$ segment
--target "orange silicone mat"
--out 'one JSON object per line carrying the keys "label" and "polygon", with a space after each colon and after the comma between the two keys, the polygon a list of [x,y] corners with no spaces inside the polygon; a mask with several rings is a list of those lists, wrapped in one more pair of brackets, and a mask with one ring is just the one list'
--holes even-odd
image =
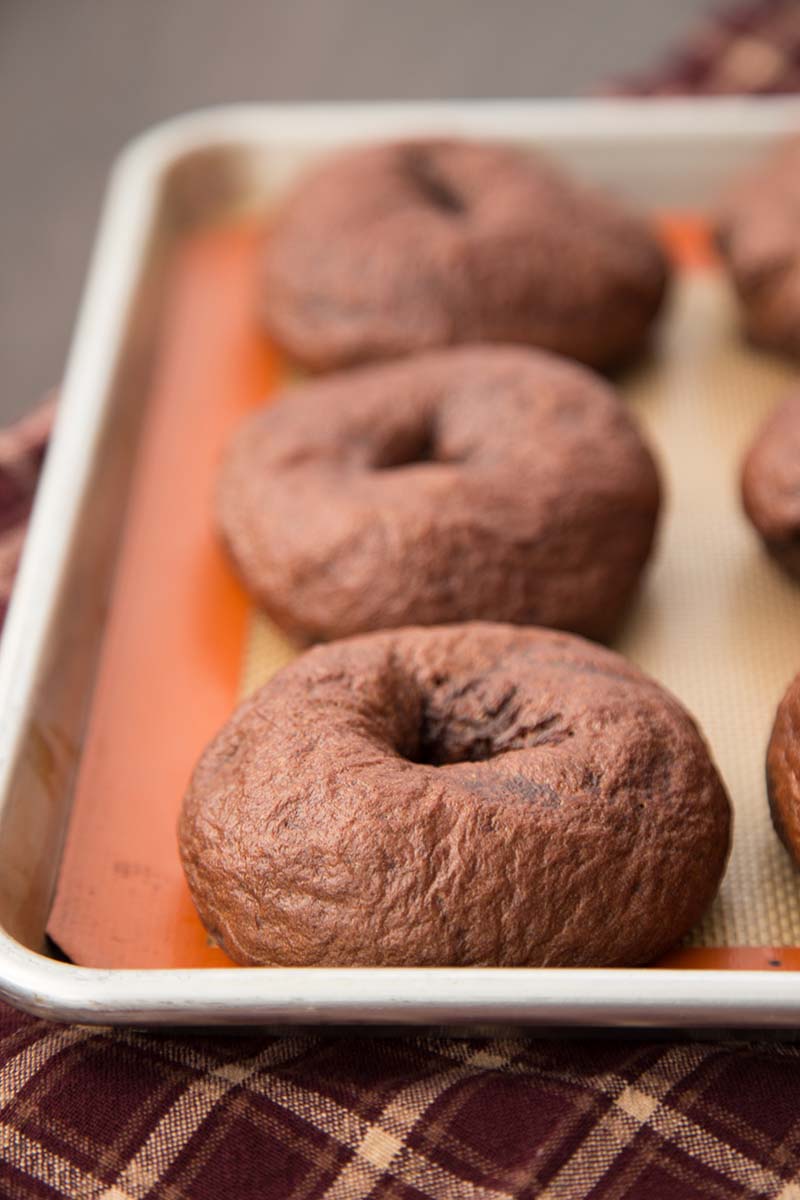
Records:
{"label": "orange silicone mat", "polygon": [[[256,266],[260,231],[251,223],[202,230],[183,241],[174,260],[165,311],[161,356],[150,396],[67,841],[48,932],[64,952],[79,964],[102,967],[228,966],[229,959],[208,940],[193,910],[180,868],[175,832],[178,809],[193,763],[238,700],[291,656],[294,650],[266,619],[252,611],[213,534],[213,488],[220,451],[243,414],[262,403],[282,372],[257,323]],[[769,721],[782,688],[800,661],[800,595],[765,559],[737,510],[736,467],[741,449],[792,373],[740,343],[732,304],[699,221],[675,217],[662,223],[680,272],[654,355],[621,382],[624,392],[660,455],[670,497],[656,562],[618,646],[673,689],[700,718],[738,809],[736,847],[720,898],[703,926],[666,963],[681,966],[800,968],[800,896],[797,881],[769,826],[760,773]]]}
{"label": "orange silicone mat", "polygon": [[213,532],[212,511],[215,470],[224,444],[243,414],[262,403],[276,376],[277,361],[257,329],[254,267],[258,230],[242,225],[208,230],[183,242],[173,264],[165,309],[163,337],[139,453],[62,866],[48,931],[69,958],[83,965],[117,967],[222,965],[230,960],[210,944],[191,904],[181,871],[174,835],[179,802],[197,754],[230,712],[236,697],[250,604],[227,565]]}

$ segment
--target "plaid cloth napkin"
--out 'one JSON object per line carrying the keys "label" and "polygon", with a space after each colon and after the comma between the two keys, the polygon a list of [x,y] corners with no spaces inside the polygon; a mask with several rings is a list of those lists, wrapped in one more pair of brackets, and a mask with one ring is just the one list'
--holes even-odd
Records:
{"label": "plaid cloth napkin", "polygon": [[716,14],[698,29],[685,44],[666,57],[654,70],[616,82],[608,90],[616,94],[643,95],[682,95],[782,94],[800,92],[800,3],[796,0],[760,0]]}
{"label": "plaid cloth napkin", "polygon": [[[115,1200],[353,1200],[370,1197],[397,1200],[503,1200],[532,1197],[573,1198],[800,1198],[800,1049],[787,1045],[753,1042],[668,1042],[621,1039],[445,1039],[431,1036],[381,1037],[304,1034],[285,1038],[146,1034],[132,1030],[52,1025],[0,1005],[0,1198],[64,1197]],[[710,21],[685,48],[648,76],[619,83],[614,91],[638,94],[800,91],[800,5],[794,0],[762,2]],[[50,428],[50,404],[0,436],[0,617],[4,614]]]}

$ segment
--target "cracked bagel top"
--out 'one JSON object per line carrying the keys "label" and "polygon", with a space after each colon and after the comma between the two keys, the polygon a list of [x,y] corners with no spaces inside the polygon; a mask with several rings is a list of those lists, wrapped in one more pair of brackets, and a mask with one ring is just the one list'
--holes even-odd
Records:
{"label": "cracked bagel top", "polygon": [[371,634],[315,648],[292,663],[243,704],[201,757],[185,799],[180,824],[180,850],[194,900],[209,931],[238,963],[289,965],[621,965],[647,962],[674,945],[698,919],[716,892],[729,849],[729,802],[700,733],[677,701],[618,655],[567,634],[493,624],[471,624]]}

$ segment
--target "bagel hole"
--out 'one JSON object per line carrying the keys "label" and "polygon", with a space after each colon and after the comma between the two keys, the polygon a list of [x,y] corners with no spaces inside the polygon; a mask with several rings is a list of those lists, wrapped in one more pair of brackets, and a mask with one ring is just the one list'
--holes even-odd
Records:
{"label": "bagel hole", "polygon": [[383,447],[378,459],[374,464],[375,470],[391,470],[416,465],[440,461],[437,452],[437,441],[435,431],[432,425],[429,425],[412,433],[396,437]]}
{"label": "bagel hole", "polygon": [[468,741],[451,740],[445,737],[427,736],[422,734],[414,754],[409,756],[410,760],[421,765],[441,766],[467,762],[474,763],[488,761],[507,751],[496,747],[490,737],[475,736]]}
{"label": "bagel hole", "polygon": [[420,765],[438,766],[489,761],[513,751],[541,746],[554,746],[572,737],[575,731],[563,725],[563,715],[559,712],[550,713],[529,725],[521,718],[516,702],[515,689],[511,689],[497,707],[491,708],[481,717],[461,716],[452,711],[440,710],[433,704],[424,704],[420,716],[416,743],[404,757]]}
{"label": "bagel hole", "polygon": [[452,216],[462,215],[466,210],[466,202],[450,180],[446,179],[428,154],[419,150],[414,150],[409,153],[407,161],[407,170],[413,184],[418,193],[427,204],[445,214]]}

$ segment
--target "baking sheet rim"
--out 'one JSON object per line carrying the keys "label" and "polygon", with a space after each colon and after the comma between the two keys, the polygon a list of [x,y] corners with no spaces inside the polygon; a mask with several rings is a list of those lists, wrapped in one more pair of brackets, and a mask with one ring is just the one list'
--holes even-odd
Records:
{"label": "baking sheet rim", "polygon": [[[51,630],[59,587],[89,471],[94,444],[138,270],[138,257],[155,220],[163,177],[179,158],[204,145],[269,138],[273,129],[319,141],[378,133],[382,115],[389,127],[455,125],[512,133],[504,123],[557,141],[568,129],[577,141],[662,138],[695,142],[705,135],[755,142],[787,131],[800,121],[797,101],[711,101],[698,110],[683,101],[631,102],[593,101],[307,107],[234,107],[181,117],[143,136],[121,156],[112,178],[66,378],[61,409],[0,654],[0,710],[7,716],[0,730],[0,796],[4,796],[25,729],[35,687],[39,656]],[[740,1026],[755,1025],[794,1026],[800,1014],[800,996],[791,973],[744,970],[728,976],[721,995],[719,972],[658,969],[382,969],[100,970],[59,963],[27,949],[0,929],[0,995],[20,1007],[51,1018],[103,1022],[194,1024],[357,1022],[448,1024],[491,1021],[574,1025]]]}

